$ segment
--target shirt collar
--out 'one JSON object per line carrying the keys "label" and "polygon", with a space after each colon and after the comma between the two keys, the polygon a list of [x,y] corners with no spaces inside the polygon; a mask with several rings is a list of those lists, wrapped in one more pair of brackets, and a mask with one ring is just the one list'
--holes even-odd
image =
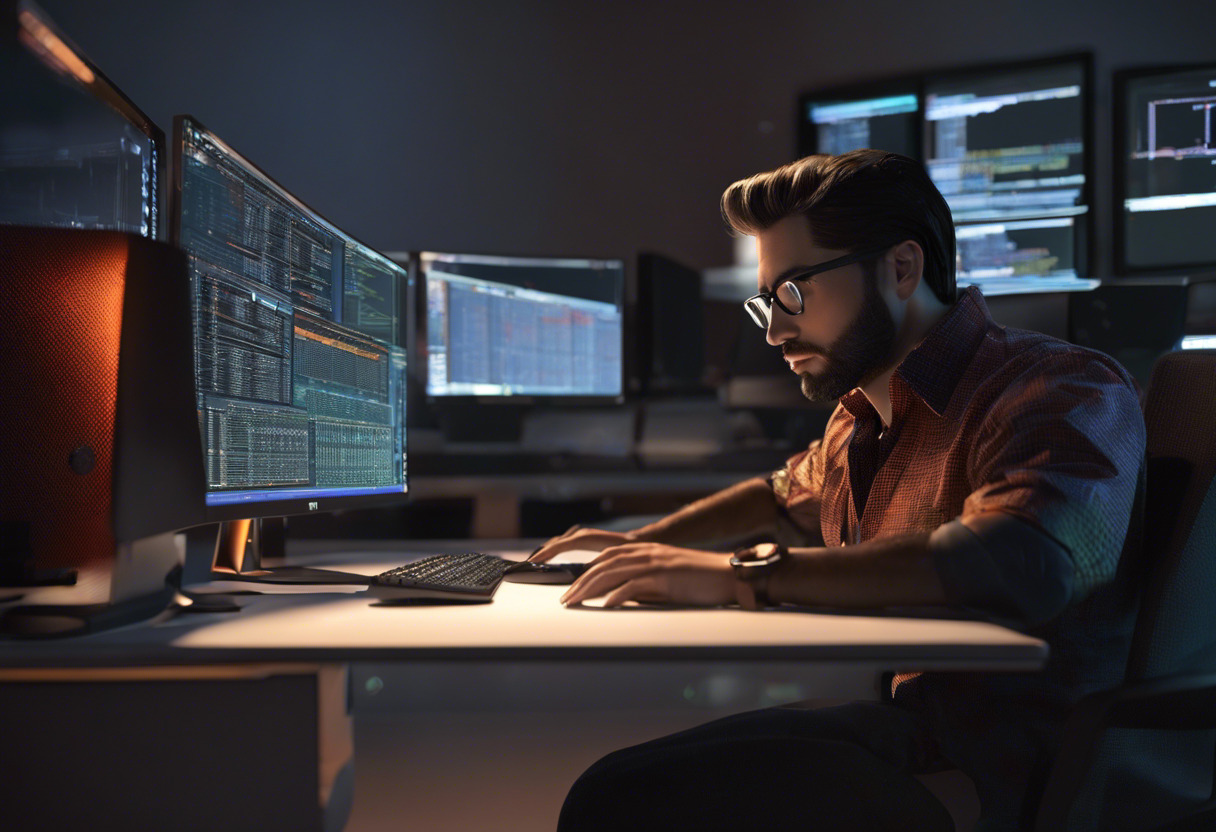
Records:
{"label": "shirt collar", "polygon": [[[961,292],[956,302],[906,357],[895,371],[914,393],[938,416],[943,415],[962,375],[972,360],[993,321],[982,295],[976,287],[970,285]],[[840,399],[840,405],[856,419],[878,416],[862,390],[854,389]]]}
{"label": "shirt collar", "polygon": [[962,292],[954,305],[930,330],[925,337],[905,358],[896,371],[916,395],[939,416],[943,415],[962,375],[973,359],[988,330],[994,323],[981,293],[975,286],[969,286]]}

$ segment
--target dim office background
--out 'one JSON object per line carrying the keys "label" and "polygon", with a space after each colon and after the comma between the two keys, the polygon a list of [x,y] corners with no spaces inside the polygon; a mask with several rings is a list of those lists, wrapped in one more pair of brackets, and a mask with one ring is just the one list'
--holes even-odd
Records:
{"label": "dim office background", "polygon": [[[801,91],[909,73],[1088,50],[1094,54],[1094,276],[1108,276],[1112,270],[1111,72],[1124,67],[1211,60],[1216,5],[1209,2],[956,2],[952,0],[857,2],[493,2],[389,3],[370,0],[167,3],[162,0],[43,0],[50,15],[157,124],[168,129],[174,113],[191,112],[328,219],[377,249],[623,257],[655,250],[697,269],[728,265],[736,254],[718,215],[717,198],[731,180],[790,161],[794,153],[797,96]],[[556,805],[579,769],[607,750],[707,718],[708,712],[577,714],[557,719],[538,711],[513,713],[506,728],[500,713],[456,716],[405,710],[395,698],[392,668],[362,668],[356,715],[356,800],[348,830],[375,830],[410,817],[425,829],[426,808],[404,805],[411,762],[424,755],[429,769],[459,771],[471,757],[511,759],[512,780],[532,783],[541,795],[495,790],[494,829],[551,829],[553,818],[528,813],[530,804]],[[459,794],[431,794],[432,802],[460,805]],[[466,729],[471,718],[483,731],[476,741]],[[580,749],[568,747],[575,721]]]}
{"label": "dim office background", "polygon": [[556,0],[408,2],[291,0],[176,2],[149,0],[44,0],[47,10],[84,50],[155,122],[167,130],[175,113],[190,112],[335,224],[377,249],[632,257],[637,251],[658,251],[697,269],[726,265],[734,256],[717,209],[719,193],[734,179],[790,161],[795,149],[795,106],[800,91],[926,70],[1093,50],[1095,60],[1095,276],[1110,273],[1111,187],[1110,72],[1126,66],[1211,60],[1216,4],[1195,0],[1048,0],[978,2],[878,0],[855,2],[632,0],[575,3]]}

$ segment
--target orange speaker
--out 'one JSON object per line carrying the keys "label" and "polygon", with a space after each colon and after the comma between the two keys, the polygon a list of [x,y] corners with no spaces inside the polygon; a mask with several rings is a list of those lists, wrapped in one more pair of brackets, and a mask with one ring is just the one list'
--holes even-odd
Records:
{"label": "orange speaker", "polygon": [[[0,586],[21,585],[21,608],[70,605],[110,605],[160,591],[177,559],[169,532],[203,522],[204,482],[194,390],[190,294],[185,255],[175,247],[126,233],[89,230],[0,226],[0,271],[6,300],[0,308],[0,375],[5,393],[0,415],[0,519],[3,547]],[[75,575],[75,584],[42,586],[64,573]]]}

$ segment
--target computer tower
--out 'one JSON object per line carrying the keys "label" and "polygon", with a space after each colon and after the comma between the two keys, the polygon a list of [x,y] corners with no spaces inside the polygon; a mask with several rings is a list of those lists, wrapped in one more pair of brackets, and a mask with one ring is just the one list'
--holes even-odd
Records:
{"label": "computer tower", "polygon": [[642,252],[638,259],[638,353],[637,360],[644,394],[684,394],[705,393],[710,390],[703,380],[705,369],[703,292],[701,273],[662,255]]}
{"label": "computer tower", "polygon": [[164,603],[166,577],[181,560],[171,532],[203,522],[204,479],[194,391],[190,294],[184,253],[169,245],[124,232],[0,225],[0,273],[6,297],[0,324],[0,384],[5,393],[0,415],[0,600],[0,629],[46,634],[86,630],[114,620],[116,612],[144,613]]}

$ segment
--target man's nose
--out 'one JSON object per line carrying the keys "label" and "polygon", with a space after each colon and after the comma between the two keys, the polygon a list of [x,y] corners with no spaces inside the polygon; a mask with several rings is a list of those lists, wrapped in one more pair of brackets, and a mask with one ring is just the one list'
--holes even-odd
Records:
{"label": "man's nose", "polygon": [[786,313],[775,304],[770,309],[769,323],[766,329],[766,341],[773,346],[780,346],[796,337],[798,331],[793,316]]}

